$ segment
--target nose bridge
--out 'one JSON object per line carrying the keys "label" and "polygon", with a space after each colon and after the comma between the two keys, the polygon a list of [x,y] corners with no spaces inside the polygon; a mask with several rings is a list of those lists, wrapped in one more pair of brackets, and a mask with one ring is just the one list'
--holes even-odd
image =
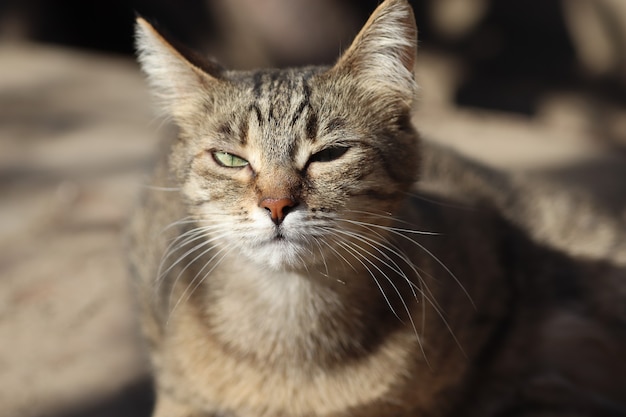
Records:
{"label": "nose bridge", "polygon": [[269,170],[257,176],[257,182],[256,186],[257,196],[257,202],[259,207],[266,210],[274,224],[278,226],[282,223],[287,214],[291,212],[293,208],[299,205],[299,195],[300,181],[296,172],[290,172],[288,168],[277,168]]}
{"label": "nose bridge", "polygon": [[265,199],[281,199],[286,198],[297,201],[300,187],[298,174],[289,168],[277,166],[258,174],[256,184],[256,191],[259,202]]}

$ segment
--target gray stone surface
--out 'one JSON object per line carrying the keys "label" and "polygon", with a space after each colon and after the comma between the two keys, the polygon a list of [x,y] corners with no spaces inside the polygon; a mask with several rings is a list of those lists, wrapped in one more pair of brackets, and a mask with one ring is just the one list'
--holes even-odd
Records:
{"label": "gray stone surface", "polygon": [[27,45],[5,45],[0,48],[0,233],[0,417],[47,416],[114,396],[145,374],[146,367],[140,356],[120,243],[123,225],[143,180],[142,173],[153,149],[148,126],[150,120],[141,75],[132,61]]}

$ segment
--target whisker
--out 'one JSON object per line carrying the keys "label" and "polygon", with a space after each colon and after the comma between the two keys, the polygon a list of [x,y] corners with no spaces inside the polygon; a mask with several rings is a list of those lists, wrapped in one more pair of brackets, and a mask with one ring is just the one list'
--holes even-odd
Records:
{"label": "whisker", "polygon": [[[439,232],[422,231],[410,229],[398,228],[390,226],[386,226],[373,223],[364,222],[350,219],[341,218],[337,220],[343,221],[357,225],[361,225],[391,231],[395,231],[401,233],[406,233],[422,235],[436,236],[441,235]],[[409,222],[401,221],[408,224],[410,224]],[[361,213],[366,213],[365,211]]]}
{"label": "whisker", "polygon": [[162,234],[171,229],[177,226],[180,226],[188,224],[197,223],[197,220],[195,219],[191,216],[188,216],[173,222],[163,228],[158,234]]}
{"label": "whisker", "polygon": [[435,235],[439,235],[439,233],[423,232],[407,229],[398,228],[366,223],[347,219],[341,219],[339,220],[358,225],[379,228],[387,231],[394,235],[402,238],[410,242],[418,247],[431,257],[434,260],[452,277],[455,282],[461,289],[475,310],[476,306],[471,296],[464,286],[455,274],[435,255],[424,246],[418,242],[405,235],[404,233]]}
{"label": "whisker", "polygon": [[[398,288],[390,277],[377,265],[367,256],[363,256],[362,258],[382,275],[392,287],[399,299],[408,318],[425,361],[430,368],[430,363],[427,356],[420,336],[418,332],[411,312],[404,298]],[[376,256],[362,247],[350,242],[344,240],[339,242],[346,250],[350,251],[353,255],[365,268],[373,279],[391,311],[398,320],[402,323],[404,323],[395,310],[373,271],[362,261],[360,257],[355,255],[361,255],[359,250],[381,262],[386,263]],[[400,271],[406,280],[407,279],[403,272]]]}
{"label": "whisker", "polygon": [[[231,250],[233,246],[232,244],[219,250],[212,256],[196,274],[187,286],[172,309],[167,308],[170,311],[169,316],[171,317],[182,302],[187,302],[202,283],[219,265]],[[211,267],[203,276],[199,281],[198,278],[207,266],[211,264],[222,252],[225,252]],[[202,256],[210,250],[210,249],[202,253]],[[194,288],[189,291],[189,290],[193,284]]]}
{"label": "whisker", "polygon": [[[421,269],[412,262],[407,255],[402,252],[400,248],[392,244],[381,234],[365,223],[362,226],[381,240],[377,240],[363,236],[368,241],[367,243],[371,245],[379,245],[384,249],[390,252],[391,254],[396,256],[404,262],[413,272],[421,284],[425,284],[420,272]],[[403,273],[403,276],[409,285],[414,296],[417,300],[417,295],[414,290],[419,291],[423,298],[426,296],[422,289],[407,277]],[[429,301],[433,307],[440,308],[438,305],[433,304],[433,302]],[[383,253],[389,260],[390,256]],[[402,269],[397,264],[398,269]]]}
{"label": "whisker", "polygon": [[[394,315],[399,321],[403,323],[403,321],[397,313],[394,308],[375,275],[371,269],[362,261],[358,251],[350,246],[347,242],[343,241],[337,241],[337,243],[353,255],[353,256],[368,272],[373,279],[379,290],[386,302],[388,306]],[[366,258],[363,258],[369,263],[376,268],[382,273],[378,267]]]}
{"label": "whisker", "polygon": [[[407,256],[400,251],[395,245],[391,245],[386,238],[371,228],[376,228],[389,231],[393,235],[401,236],[417,246],[424,251],[446,270],[463,291],[475,308],[473,301],[463,286],[453,273],[433,254],[417,242],[405,235],[399,232],[397,228],[392,228],[379,225],[362,222],[357,222],[347,219],[337,219],[339,220],[354,224],[369,230],[381,239],[381,242],[359,235],[363,239],[369,239],[371,242],[364,241],[369,245],[377,244],[400,257],[414,272],[425,290],[411,282],[404,273],[400,274],[409,284],[411,288],[419,291],[423,299],[429,303],[435,312],[442,321],[455,341],[464,356],[465,352],[444,315],[443,310],[419,272],[420,268],[414,265]],[[425,314],[422,315],[422,328],[425,329]]]}
{"label": "whisker", "polygon": [[[387,260],[385,261],[381,259],[377,256],[368,251],[365,252],[373,257],[395,272],[401,276],[410,283],[412,283],[398,264],[383,250],[379,246],[389,249],[382,243],[370,238],[358,234],[354,232],[339,229],[331,232],[336,233],[342,234],[355,239],[369,246],[381,255]],[[390,265],[387,261],[388,261],[392,263]]]}
{"label": "whisker", "polygon": [[[414,298],[418,303],[417,295],[415,292],[416,287],[420,292],[421,291],[408,277],[402,269],[382,248],[389,250],[405,261],[410,267],[412,264],[406,260],[404,256],[396,252],[380,242],[374,240],[365,236],[360,235],[356,233],[343,230],[337,230],[333,233],[340,233],[353,238],[370,247],[384,257],[385,260],[381,259],[379,256],[364,248],[355,244],[354,245],[359,247],[367,255],[383,264],[404,279],[408,284]],[[383,274],[394,288],[404,304],[403,298],[395,285],[387,275],[383,273]],[[408,308],[406,312],[410,314]]]}
{"label": "whisker", "polygon": [[461,202],[455,202],[445,201],[444,199],[438,200],[433,198],[429,198],[425,196],[421,193],[413,191],[415,192],[405,192],[404,194],[410,197],[424,201],[431,204],[437,205],[441,207],[450,208],[468,211],[472,211],[476,208],[468,204],[464,204]]}
{"label": "whisker", "polygon": [[[335,256],[346,264],[356,273],[358,272],[356,268],[335,248],[334,249],[333,245],[328,245],[327,248],[331,250],[331,251]],[[337,241],[338,237],[336,237],[335,241],[335,242],[339,243]],[[329,236],[334,238],[335,238],[335,236]]]}
{"label": "whisker", "polygon": [[311,236],[311,240],[316,244],[319,250],[320,258],[321,256],[322,260],[325,270],[325,275],[326,277],[330,277],[329,269],[326,260],[322,246],[317,237],[313,236]]}
{"label": "whisker", "polygon": [[[172,293],[175,289],[177,284],[182,276],[188,268],[204,255],[205,255],[216,247],[213,244],[214,241],[222,238],[228,234],[223,232],[223,234],[212,237],[196,245],[177,258],[176,261],[171,264],[168,269],[157,278],[157,290],[159,287],[161,282],[165,280],[165,278],[170,271],[193,253],[198,251],[203,248],[208,246],[208,248],[204,250],[199,254],[189,261],[186,264],[179,272],[175,279],[173,281],[168,299],[171,299]],[[207,236],[203,233],[201,237]]]}
{"label": "whisker", "polygon": [[[206,240],[199,245],[197,245],[183,254],[174,262],[165,271],[161,272],[166,260],[177,251],[181,249],[189,244],[206,237],[208,237],[208,230],[203,228],[197,228],[189,231],[175,239],[168,247],[162,258],[161,264],[160,264],[157,277],[156,282],[160,282],[163,278],[167,274],[186,257],[195,251],[204,246],[223,236],[221,235]],[[180,240],[184,240],[178,244],[176,244]]]}

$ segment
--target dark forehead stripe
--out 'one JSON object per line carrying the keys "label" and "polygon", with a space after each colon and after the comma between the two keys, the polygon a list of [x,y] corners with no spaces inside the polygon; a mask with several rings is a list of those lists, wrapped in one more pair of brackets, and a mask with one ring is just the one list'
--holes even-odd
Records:
{"label": "dark forehead stripe", "polygon": [[313,141],[317,138],[319,126],[318,115],[311,103],[312,99],[312,90],[310,81],[316,72],[313,68],[295,71],[267,70],[254,73],[251,82],[252,102],[249,106],[248,115],[262,127],[272,129],[279,129],[279,136],[286,135],[294,139],[293,143],[282,142],[285,150],[297,146],[295,139],[297,137]]}
{"label": "dark forehead stripe", "polygon": [[252,78],[252,90],[254,98],[258,101],[262,101],[275,94],[291,90],[293,81],[292,77],[290,77],[288,73],[283,73],[278,70],[261,70],[256,72],[255,72]]}
{"label": "dark forehead stripe", "polygon": [[291,127],[295,126],[298,120],[302,115],[302,114],[307,107],[311,113],[312,111],[310,102],[311,94],[311,89],[309,85],[307,79],[302,79],[302,99],[300,103],[294,113],[290,125]]}
{"label": "dark forehead stripe", "polygon": [[239,122],[232,120],[228,120],[218,126],[217,132],[228,140],[235,138],[239,139],[239,141],[242,145],[246,145],[248,137],[248,118],[244,118]]}
{"label": "dark forehead stripe", "polygon": [[253,103],[249,108],[249,112],[251,112],[255,115],[258,125],[261,126],[263,125],[263,119],[260,108],[259,107],[256,103]]}
{"label": "dark forehead stripe", "polygon": [[241,144],[242,145],[246,145],[248,140],[248,136],[249,124],[247,116],[246,118],[243,118],[241,123],[239,127],[239,140]]}
{"label": "dark forehead stripe", "polygon": [[306,138],[313,142],[315,142],[317,138],[318,134],[318,118],[315,112],[311,110],[308,116],[306,127]]}
{"label": "dark forehead stripe", "polygon": [[283,77],[274,77],[270,86],[272,89],[269,93],[269,98],[270,104],[268,114],[268,120],[273,121],[276,125],[280,125],[282,121],[288,118],[293,111],[292,103],[294,99],[302,94],[299,80],[291,78],[285,74],[281,74]]}
{"label": "dark forehead stripe", "polygon": [[301,88],[302,92],[302,99],[291,119],[290,127],[294,127],[299,120],[303,117],[306,117],[305,132],[305,138],[313,142],[317,139],[318,131],[318,116],[316,111],[311,104],[311,88],[309,84],[309,80],[312,74],[308,73],[302,79],[302,84]]}
{"label": "dark forehead stripe", "polygon": [[[284,121],[291,121],[290,128],[295,124],[304,111],[310,104],[311,90],[307,81],[311,74],[309,72],[301,73],[296,73],[288,71],[269,70],[257,72],[253,76],[253,87],[254,105],[260,115],[260,119],[269,122],[280,124]],[[296,101],[299,103],[294,107]]]}
{"label": "dark forehead stripe", "polygon": [[253,89],[252,87],[254,97],[257,99],[260,97],[262,92],[263,74],[262,72],[256,72],[253,76]]}
{"label": "dark forehead stripe", "polygon": [[326,133],[330,133],[336,130],[343,128],[346,124],[345,120],[337,117],[330,120],[327,124],[324,129]]}
{"label": "dark forehead stripe", "polygon": [[218,132],[224,135],[229,137],[233,135],[233,131],[232,129],[231,122],[229,121],[220,125],[218,129]]}

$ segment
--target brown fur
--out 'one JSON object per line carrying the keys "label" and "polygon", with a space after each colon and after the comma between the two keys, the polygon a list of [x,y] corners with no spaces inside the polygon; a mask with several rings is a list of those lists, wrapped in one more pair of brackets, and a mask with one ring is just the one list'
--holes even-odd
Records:
{"label": "brown fur", "polygon": [[[417,31],[406,0],[387,0],[381,5],[334,67],[246,72],[225,71],[176,50],[144,20],[138,20],[139,57],[165,112],[179,129],[159,161],[152,182],[158,188],[146,192],[131,225],[129,254],[144,328],[153,361],[158,398],[154,417],[247,416],[375,416],[626,415],[626,361],[625,272],[608,261],[573,259],[563,247],[549,248],[534,237],[532,223],[517,215],[520,205],[498,194],[515,196],[516,187],[498,187],[508,181],[441,148],[421,144],[410,118],[415,88],[412,77]],[[271,220],[262,203],[268,199],[293,202],[281,223]],[[236,156],[240,167],[222,166],[215,152]],[[420,171],[425,175],[419,188],[413,187]]]}

